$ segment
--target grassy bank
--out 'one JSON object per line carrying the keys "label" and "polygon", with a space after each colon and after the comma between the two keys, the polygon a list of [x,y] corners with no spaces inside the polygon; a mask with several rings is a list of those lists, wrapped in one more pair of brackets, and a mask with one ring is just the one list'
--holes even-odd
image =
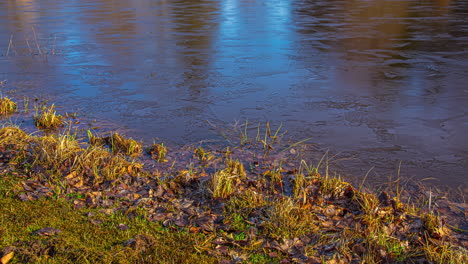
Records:
{"label": "grassy bank", "polygon": [[[66,118],[58,115],[53,107],[37,109],[33,119],[38,128],[47,128],[47,132],[27,133],[16,126],[4,125],[0,130],[0,245],[2,262],[15,263],[304,263],[370,263],[403,262],[468,263],[468,254],[465,247],[466,231],[445,224],[443,217],[433,210],[425,210],[406,203],[384,191],[377,194],[367,193],[329,174],[322,162],[312,165],[305,161],[296,162],[288,157],[296,152],[295,148],[300,142],[277,148],[280,128],[271,129],[269,124],[259,128],[256,137],[247,136],[247,122],[239,132],[237,143],[225,148],[198,144],[175,150],[168,149],[164,144],[155,144],[146,147],[136,140],[114,133],[99,135],[90,131],[82,134],[61,128]],[[55,125],[49,127],[47,120],[53,120]],[[15,114],[16,108],[4,115]]]}

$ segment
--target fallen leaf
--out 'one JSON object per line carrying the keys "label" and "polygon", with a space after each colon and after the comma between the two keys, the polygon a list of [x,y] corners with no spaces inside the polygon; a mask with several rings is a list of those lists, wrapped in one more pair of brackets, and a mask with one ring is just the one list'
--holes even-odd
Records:
{"label": "fallen leaf", "polygon": [[34,232],[33,234],[41,236],[51,236],[57,234],[61,232],[61,230],[49,227],[44,227],[46,228],[42,228]]}
{"label": "fallen leaf", "polygon": [[122,223],[121,223],[116,227],[120,230],[126,230],[130,228],[126,225]]}

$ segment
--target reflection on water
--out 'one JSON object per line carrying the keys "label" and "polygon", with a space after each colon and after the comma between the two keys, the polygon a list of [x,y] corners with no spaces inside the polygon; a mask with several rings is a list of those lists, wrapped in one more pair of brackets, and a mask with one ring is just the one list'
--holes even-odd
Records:
{"label": "reflection on water", "polygon": [[[299,139],[311,137],[324,148],[342,152],[341,156],[355,156],[349,171],[361,176],[373,165],[383,178],[394,172],[399,160],[403,161],[403,174],[420,178],[435,177],[441,182],[454,186],[464,183],[468,165],[468,121],[467,112],[468,98],[467,81],[468,1],[430,0],[420,1],[388,0],[325,1],[299,0],[294,1],[266,0],[188,0],[160,1],[99,0],[59,1],[12,0],[0,2],[0,36],[4,43],[0,47],[0,80],[8,79],[8,88],[25,95],[43,95],[64,106],[64,111],[79,109],[81,114],[109,123],[107,129],[118,129],[149,141],[156,137],[180,143],[191,142],[213,136],[204,120],[219,123],[247,119],[252,123],[262,121],[283,122],[290,135]],[[12,37],[12,45],[7,57],[8,40]]]}

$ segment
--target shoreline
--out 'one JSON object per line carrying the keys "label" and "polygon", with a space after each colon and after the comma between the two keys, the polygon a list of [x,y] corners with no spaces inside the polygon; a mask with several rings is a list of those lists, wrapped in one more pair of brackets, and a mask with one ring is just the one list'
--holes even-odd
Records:
{"label": "shoreline", "polygon": [[[451,202],[430,192],[429,199],[405,204],[405,186],[398,184],[377,194],[366,192],[362,185],[354,186],[330,174],[325,155],[320,162],[313,164],[298,157],[302,141],[277,147],[280,142],[280,128],[272,129],[268,123],[253,137],[240,130],[240,137],[232,140],[234,146],[221,148],[215,144],[197,143],[178,150],[167,149],[161,142],[145,147],[139,142],[112,132],[103,136],[89,132],[87,138],[68,128],[42,133],[29,134],[18,128],[4,125],[0,130],[0,146],[3,188],[0,192],[6,207],[40,206],[55,204],[79,214],[93,232],[106,232],[114,234],[111,238],[116,247],[128,253],[116,258],[131,256],[140,260],[145,255],[156,257],[161,243],[177,244],[146,233],[142,227],[168,234],[182,234],[190,239],[201,236],[205,242],[201,247],[194,239],[184,253],[188,257],[205,258],[209,262],[234,263],[245,262],[262,263],[279,262],[336,263],[414,261],[424,260],[441,263],[461,263],[467,260],[466,204]],[[86,248],[83,238],[68,240],[69,230],[60,222],[55,227],[52,221],[48,226],[36,225],[34,230],[0,229],[2,234],[17,233],[22,239],[6,238],[0,247],[3,256],[15,251],[20,262],[34,262],[46,258],[54,259],[51,248],[59,252],[56,263],[71,258],[86,259],[86,254],[75,256],[71,254],[70,249],[58,247],[55,240],[65,242],[72,248],[84,248],[91,252],[98,252],[97,246]],[[44,105],[37,109],[33,122],[42,127],[48,124],[39,122],[43,113],[49,113],[47,121],[66,118],[56,114],[52,107]],[[47,252],[35,252],[33,241],[39,238],[46,246]],[[19,213],[12,209],[2,217],[11,220]],[[115,248],[107,244],[106,255],[110,260]],[[88,259],[105,262],[91,253]],[[170,256],[162,262],[172,262]],[[122,223],[113,222],[116,216]]]}

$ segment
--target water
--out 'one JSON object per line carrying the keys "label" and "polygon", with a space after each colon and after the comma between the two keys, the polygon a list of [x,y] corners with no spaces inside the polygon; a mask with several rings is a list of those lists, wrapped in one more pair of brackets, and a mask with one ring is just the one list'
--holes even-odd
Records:
{"label": "water", "polygon": [[364,1],[196,0],[149,1],[101,0],[58,1],[10,0],[0,2],[0,80],[8,80],[1,90],[16,90],[20,95],[48,97],[60,107],[59,111],[77,111],[80,115],[99,120],[99,125],[109,129],[118,130],[147,141],[158,138],[177,143],[188,143],[217,136],[205,120],[218,124],[248,119],[252,123],[270,121],[277,126],[282,122],[289,135],[298,140],[311,137],[312,141],[344,158],[354,157],[342,166],[345,172],[361,178],[372,166],[376,177],[384,178],[396,172],[401,161],[401,175],[420,179],[433,177],[436,184],[455,186],[465,185],[468,168],[468,51],[468,1],[433,0],[419,1],[386,0]]}

